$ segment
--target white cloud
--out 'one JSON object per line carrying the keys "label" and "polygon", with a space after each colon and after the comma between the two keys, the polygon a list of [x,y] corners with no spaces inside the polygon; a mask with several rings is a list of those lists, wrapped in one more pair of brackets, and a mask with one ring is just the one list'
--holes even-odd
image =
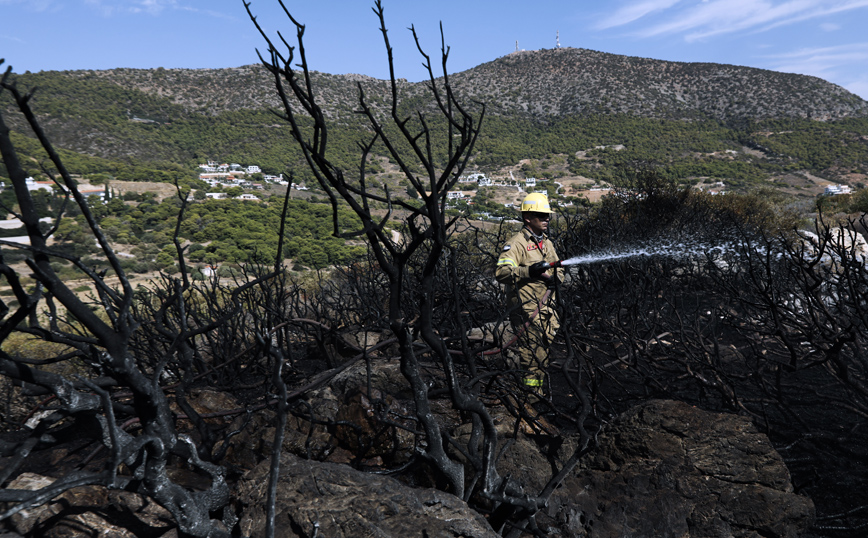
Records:
{"label": "white cloud", "polygon": [[765,57],[777,61],[770,68],[777,71],[806,74],[824,78],[835,77],[841,79],[850,79],[857,76],[862,76],[864,80],[868,80],[868,75],[861,73],[852,73],[842,72],[843,69],[852,69],[851,65],[865,65],[868,61],[868,42],[837,46],[802,49],[783,54],[766,56]]}
{"label": "white cloud", "polygon": [[846,0],[842,1],[822,0],[814,0],[809,3],[814,4],[813,9],[808,9],[791,17],[782,19],[758,30],[763,31],[780,26],[817,18],[821,17],[825,17],[852,10],[868,8],[868,0]]}
{"label": "white cloud", "polygon": [[641,18],[651,13],[667,9],[678,3],[681,0],[643,0],[643,1],[630,4],[624,6],[595,26],[599,29],[605,29],[613,27],[625,25]]}
{"label": "white cloud", "polygon": [[688,10],[680,15],[639,32],[646,36],[687,32],[692,32],[686,36],[689,41],[703,36],[702,34],[720,33],[729,29],[744,27],[761,14],[766,6],[763,2],[757,2],[750,0],[733,0],[725,1],[716,0],[705,2]]}
{"label": "white cloud", "polygon": [[686,32],[685,39],[691,41],[703,39],[711,36],[756,28],[760,26],[770,26],[803,13],[817,3],[817,0],[793,0],[776,5],[768,1],[744,0],[712,0],[695,7],[681,16],[648,29],[644,32],[647,36]]}
{"label": "white cloud", "polygon": [[678,0],[634,0],[619,8],[617,12],[597,25],[601,28],[608,28],[627,25],[653,13],[658,15],[654,22],[636,30],[637,34],[644,37],[682,33],[687,41],[694,41],[717,35],[747,30],[765,31],[779,26],[853,10],[868,8],[868,0],[707,0],[679,9]]}
{"label": "white cloud", "polygon": [[106,17],[111,16],[118,11],[117,6],[106,4],[101,0],[85,0],[85,4],[91,6],[98,11],[101,15]]}
{"label": "white cloud", "polygon": [[139,5],[138,10],[153,14],[158,14],[167,8],[175,8],[179,6],[177,0],[139,0]]}
{"label": "white cloud", "polygon": [[844,84],[844,87],[849,91],[859,96],[864,100],[868,100],[868,75],[866,75],[850,83]]}
{"label": "white cloud", "polygon": [[21,44],[27,43],[25,41],[17,37],[3,34],[0,34],[0,40],[12,41]]}
{"label": "white cloud", "polygon": [[[168,10],[186,11],[235,21],[235,18],[214,10],[197,8],[180,4],[178,0],[85,0],[86,4],[90,5],[102,15],[108,17],[120,14],[145,14],[157,16]],[[1,2],[10,0],[0,0]]]}
{"label": "white cloud", "polygon": [[177,6],[176,10],[177,9],[205,15],[226,20],[235,21],[239,19],[234,16],[228,15],[224,13],[208,9],[203,9],[195,8],[187,6]]}
{"label": "white cloud", "polygon": [[854,43],[845,45],[826,47],[804,48],[785,53],[766,56],[769,58],[802,58],[815,57],[820,55],[833,58],[840,57],[848,57],[854,54],[860,55],[860,59],[867,57],[862,55],[868,54],[868,42],[863,43]]}
{"label": "white cloud", "polygon": [[40,12],[58,10],[61,6],[54,0],[0,0],[0,5],[11,5],[18,4],[22,5],[27,9],[31,11]]}
{"label": "white cloud", "polygon": [[828,32],[833,32],[838,30],[842,27],[838,24],[834,23],[823,23],[819,25],[821,29]]}
{"label": "white cloud", "polygon": [[124,13],[139,14],[143,13],[153,15],[158,15],[168,8],[173,8],[177,7],[177,0],[85,0],[86,4],[93,6],[96,9],[104,16],[111,16]]}

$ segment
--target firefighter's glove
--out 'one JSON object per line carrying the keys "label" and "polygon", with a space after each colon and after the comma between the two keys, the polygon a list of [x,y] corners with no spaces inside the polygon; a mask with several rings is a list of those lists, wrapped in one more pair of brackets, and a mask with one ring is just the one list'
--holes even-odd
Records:
{"label": "firefighter's glove", "polygon": [[550,267],[549,263],[544,261],[540,261],[530,266],[528,270],[530,278],[542,278],[547,280],[551,278],[545,273]]}
{"label": "firefighter's glove", "polygon": [[558,279],[547,274],[542,276],[546,277],[544,279],[548,289],[554,289],[557,287],[558,283]]}

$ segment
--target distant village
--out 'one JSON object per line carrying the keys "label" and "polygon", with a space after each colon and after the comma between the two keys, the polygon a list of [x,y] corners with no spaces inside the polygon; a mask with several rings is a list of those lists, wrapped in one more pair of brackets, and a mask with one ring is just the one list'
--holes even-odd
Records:
{"label": "distant village", "polygon": [[[225,187],[238,187],[255,190],[264,190],[266,184],[278,184],[284,186],[288,186],[292,189],[301,191],[309,189],[303,184],[290,183],[283,178],[283,174],[275,175],[263,174],[260,166],[256,165],[243,166],[237,163],[225,164],[219,164],[215,161],[210,161],[198,166],[202,171],[199,175],[199,179],[206,182],[212,187],[220,186]],[[227,193],[223,192],[206,193],[207,198],[224,199],[228,197]],[[235,198],[250,200],[259,200],[258,196],[248,193],[244,193]],[[254,174],[261,174],[263,183],[252,182],[248,177]]]}
{"label": "distant village", "polygon": [[[260,166],[256,165],[243,166],[237,163],[225,164],[219,164],[213,160],[198,166],[202,171],[199,175],[199,179],[206,182],[212,187],[221,186],[225,188],[236,186],[252,190],[263,190],[266,184],[276,184],[288,186],[292,189],[301,191],[310,190],[303,184],[290,183],[283,178],[283,174],[275,175],[263,174]],[[530,193],[537,185],[538,179],[529,176],[523,180],[517,180],[510,171],[510,180],[495,181],[479,171],[459,177],[458,184],[464,184],[475,183],[479,187],[491,186],[496,187],[508,187],[517,188],[519,192],[526,190]],[[476,195],[476,191],[454,190],[447,193],[447,199],[452,200],[462,200],[471,199]],[[225,192],[206,193],[208,198],[223,199],[228,197]],[[251,181],[248,177],[254,174],[262,174],[262,183]],[[246,193],[236,197],[240,199],[259,199],[254,195]]]}
{"label": "distant village", "polygon": [[[463,184],[476,183],[478,187],[484,187],[488,186],[499,187],[508,187],[515,188],[520,192],[524,190],[531,192],[536,188],[538,179],[532,177],[528,177],[523,180],[518,180],[514,178],[512,172],[510,172],[510,180],[504,180],[496,181],[479,172],[475,172],[466,175],[460,176],[458,180],[458,185]],[[447,199],[456,200],[460,200],[473,197],[478,193],[475,191],[468,191],[458,190],[447,192]],[[545,189],[539,192],[546,193]],[[548,180],[538,180],[542,182]]]}
{"label": "distant village", "polygon": [[[238,187],[248,190],[264,190],[266,185],[271,184],[286,186],[294,190],[303,191],[310,190],[304,184],[290,183],[284,179],[283,174],[273,175],[263,173],[260,165],[219,164],[215,161],[210,161],[197,167],[201,170],[198,177],[212,187]],[[458,189],[447,192],[447,199],[455,201],[469,201],[478,194],[476,190],[461,190],[461,185],[474,183],[479,187],[501,187],[514,188],[521,192],[546,192],[545,188],[537,191],[538,183],[550,180],[531,177],[517,179],[509,172],[510,179],[493,180],[481,172],[474,172],[458,177]],[[98,196],[101,202],[105,202],[109,192],[106,188],[87,185],[82,185],[78,191],[85,197]],[[29,191],[44,190],[53,192],[56,184],[52,181],[38,181],[29,176],[26,180],[26,185]],[[821,196],[833,196],[853,193],[850,185],[827,184]],[[725,194],[723,182],[716,182],[710,185],[698,185],[699,190],[706,190],[711,194]],[[217,199],[227,199],[230,195],[223,191],[206,193],[206,198]],[[261,199],[252,193],[243,193],[234,198],[257,201]],[[261,180],[254,181],[249,177],[255,174],[261,175]],[[608,188],[590,188],[590,191],[608,191]],[[7,186],[0,182],[0,193]],[[558,191],[562,186],[556,182]]]}

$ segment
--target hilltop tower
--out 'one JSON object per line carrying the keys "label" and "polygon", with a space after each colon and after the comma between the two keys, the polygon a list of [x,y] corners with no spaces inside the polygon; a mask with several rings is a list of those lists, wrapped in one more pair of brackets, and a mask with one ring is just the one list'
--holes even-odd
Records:
{"label": "hilltop tower", "polygon": [[559,30],[557,30],[556,33],[556,48],[560,48],[559,34]]}

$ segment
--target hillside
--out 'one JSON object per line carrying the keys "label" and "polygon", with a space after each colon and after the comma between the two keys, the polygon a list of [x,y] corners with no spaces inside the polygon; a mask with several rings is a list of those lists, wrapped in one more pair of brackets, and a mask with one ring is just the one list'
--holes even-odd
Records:
{"label": "hillside", "polygon": [[804,118],[826,120],[868,115],[868,102],[838,86],[818,78],[732,65],[673,62],[617,55],[583,49],[563,48],[547,50],[516,52],[454,76],[455,87],[488,104],[498,113],[507,115],[526,113],[536,116],[555,116],[623,113],[652,118],[685,119],[711,118],[720,120],[782,118]]}
{"label": "hillside", "polygon": [[[752,182],[773,180],[797,188],[820,189],[823,181],[863,184],[868,174],[868,103],[840,87],[818,78],[730,65],[668,62],[571,48],[516,52],[449,77],[451,85],[464,99],[485,102],[487,118],[471,166],[489,173],[507,175],[510,171],[551,178],[570,176],[609,182],[625,168],[645,162],[663,166],[667,174],[682,182],[708,177],[742,187]],[[37,88],[32,104],[56,146],[80,154],[67,162],[80,173],[106,172],[123,180],[169,180],[207,160],[260,164],[267,173],[294,172],[301,181],[311,180],[285,123],[271,112],[280,108],[270,76],[261,66],[246,66],[222,69],[125,69],[28,73],[15,76],[20,87]],[[360,75],[336,75],[314,72],[313,81],[329,121],[338,126],[330,135],[331,160],[352,174],[357,166],[357,142],[370,135],[356,110],[359,84],[373,108],[383,109],[389,103],[388,82]],[[425,83],[398,82],[403,111],[431,110]],[[13,129],[24,133],[23,119],[10,110],[11,102],[4,97],[0,102]],[[382,148],[373,148],[380,157],[368,173],[393,176]],[[436,114],[428,114],[432,127],[440,125]],[[605,151],[601,147],[622,147],[623,151]],[[818,180],[803,181],[805,171]]]}
{"label": "hillside", "polygon": [[[868,114],[868,102],[834,84],[815,77],[731,65],[673,62],[617,55],[584,49],[562,48],[545,50],[516,52],[450,77],[457,92],[484,102],[491,112],[504,116],[529,115],[533,117],[625,113],[644,117],[678,119],[712,118],[721,120],[799,117],[825,121]],[[187,110],[214,115],[227,111],[275,107],[279,105],[270,76],[262,67],[251,65],[224,69],[125,69],[66,72],[67,77],[84,80],[93,78],[153,96],[165,98]],[[371,95],[384,95],[388,88],[383,81],[359,75],[332,75],[315,72],[315,80],[327,109],[340,116],[350,112],[357,99],[356,85],[360,82]],[[424,92],[424,83],[400,83],[406,97],[414,97]]]}

